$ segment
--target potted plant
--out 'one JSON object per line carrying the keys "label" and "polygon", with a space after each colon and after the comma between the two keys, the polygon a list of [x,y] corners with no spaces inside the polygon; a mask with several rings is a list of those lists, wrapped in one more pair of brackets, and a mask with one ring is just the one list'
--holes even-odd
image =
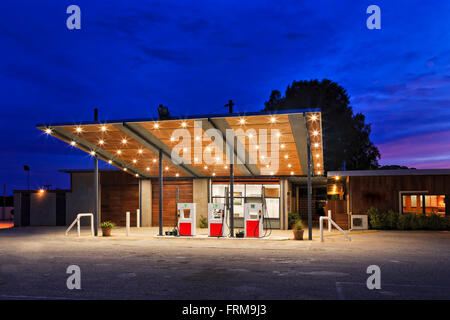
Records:
{"label": "potted plant", "polygon": [[299,214],[295,212],[293,212],[288,214],[288,225],[290,229],[294,229],[294,226],[295,224],[300,218]]}
{"label": "potted plant", "polygon": [[202,216],[200,217],[199,226],[201,228],[207,228],[208,226],[208,221],[206,217]]}
{"label": "potted plant", "polygon": [[113,222],[109,221],[105,221],[101,223],[102,232],[103,236],[111,236],[111,231],[115,226],[115,224]]}
{"label": "potted plant", "polygon": [[296,240],[303,240],[304,228],[304,226],[302,220],[297,220],[293,227],[293,232],[295,241]]}

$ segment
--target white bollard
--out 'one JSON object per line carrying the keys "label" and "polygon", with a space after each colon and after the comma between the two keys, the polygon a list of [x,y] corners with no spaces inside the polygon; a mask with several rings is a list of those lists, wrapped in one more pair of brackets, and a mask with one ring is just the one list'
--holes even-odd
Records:
{"label": "white bollard", "polygon": [[328,231],[331,232],[332,230],[332,226],[331,222],[332,218],[332,214],[331,210],[328,210]]}
{"label": "white bollard", "polygon": [[137,223],[137,228],[140,228],[141,224],[140,223],[140,209],[137,209],[137,221],[136,219]]}
{"label": "white bollard", "polygon": [[130,212],[126,212],[126,236],[129,236],[130,232]]}
{"label": "white bollard", "polygon": [[78,237],[82,236],[81,235],[80,224],[80,218],[81,217],[77,216],[77,227]]}

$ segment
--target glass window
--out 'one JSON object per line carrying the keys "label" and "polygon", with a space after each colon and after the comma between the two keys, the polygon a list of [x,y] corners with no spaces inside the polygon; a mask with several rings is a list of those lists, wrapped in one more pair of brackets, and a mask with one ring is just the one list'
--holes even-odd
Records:
{"label": "glass window", "polygon": [[402,195],[402,212],[408,214],[422,214],[423,212],[423,196],[419,194],[413,194],[409,195]]}
{"label": "glass window", "polygon": [[225,197],[225,188],[230,186],[226,184],[213,184],[212,187],[212,196],[215,197]]}
{"label": "glass window", "polygon": [[436,214],[444,216],[445,214],[445,195],[425,195],[425,214],[427,215]]}
{"label": "glass window", "polygon": [[246,186],[246,197],[261,197],[262,191],[262,185],[258,184],[249,184],[247,185]]}
{"label": "glass window", "polygon": [[267,216],[270,218],[279,218],[279,210],[280,204],[279,199],[270,198],[266,198],[266,204]]}

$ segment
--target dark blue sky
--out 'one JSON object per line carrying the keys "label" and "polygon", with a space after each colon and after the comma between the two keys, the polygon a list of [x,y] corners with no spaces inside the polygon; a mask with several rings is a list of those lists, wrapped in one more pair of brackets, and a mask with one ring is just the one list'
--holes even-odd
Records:
{"label": "dark blue sky", "polygon": [[[68,175],[56,171],[63,168],[84,168],[94,166],[91,157],[43,134],[34,127],[38,123],[90,120],[93,116],[93,107],[99,107],[101,120],[156,116],[156,106],[162,102],[176,115],[224,112],[222,106],[232,97],[238,111],[260,111],[273,88],[282,91],[294,80],[327,78],[337,82],[348,90],[354,110],[365,113],[373,128],[372,138],[382,152],[381,164],[398,164],[424,168],[450,168],[450,1],[247,1],[124,1],[16,1],[2,0],[0,4],[0,87],[1,93],[0,144],[0,183],[7,183],[8,191],[27,188],[22,164],[31,166],[31,186],[36,189],[46,183],[59,187],[68,187]],[[82,30],[71,31],[66,28],[66,7],[71,4],[80,5],[82,13]],[[366,9],[371,3],[381,7],[382,30],[366,29]]]}

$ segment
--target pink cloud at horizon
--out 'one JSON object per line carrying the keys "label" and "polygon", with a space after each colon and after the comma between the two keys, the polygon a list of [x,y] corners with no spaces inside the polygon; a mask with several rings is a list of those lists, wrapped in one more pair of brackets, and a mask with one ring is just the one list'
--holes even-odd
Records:
{"label": "pink cloud at horizon", "polygon": [[402,165],[422,169],[427,169],[450,168],[450,130],[403,138],[383,143],[377,144],[381,154],[380,165]]}

